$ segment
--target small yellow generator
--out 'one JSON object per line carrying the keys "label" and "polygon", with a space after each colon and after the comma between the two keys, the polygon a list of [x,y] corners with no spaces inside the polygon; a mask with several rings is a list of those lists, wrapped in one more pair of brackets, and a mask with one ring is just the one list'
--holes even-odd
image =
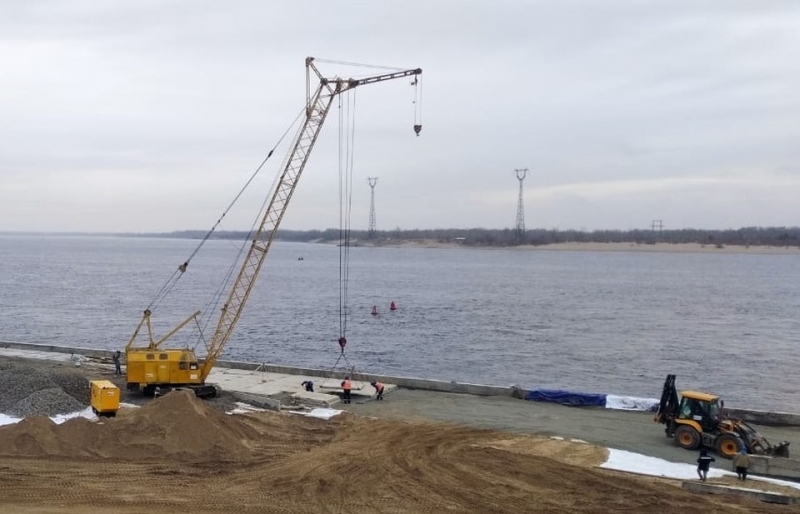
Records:
{"label": "small yellow generator", "polygon": [[90,382],[91,386],[91,405],[94,413],[98,416],[103,416],[112,417],[116,415],[120,405],[120,389],[110,381],[106,380],[96,380]]}

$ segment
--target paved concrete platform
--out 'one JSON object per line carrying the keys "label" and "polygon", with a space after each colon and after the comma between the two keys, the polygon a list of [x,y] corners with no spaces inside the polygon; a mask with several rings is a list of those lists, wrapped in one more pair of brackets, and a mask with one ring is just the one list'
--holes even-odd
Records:
{"label": "paved concrete platform", "polygon": [[[207,382],[218,385],[224,390],[264,396],[286,400],[290,399],[295,400],[299,403],[306,403],[311,405],[328,407],[338,405],[341,401],[340,379],[332,379],[308,376],[224,368],[215,368],[210,373]],[[375,397],[375,390],[369,383],[354,381],[351,393],[353,402],[363,401]],[[314,381],[315,392],[306,392],[301,383],[308,380]],[[385,384],[385,395],[397,387],[393,384]]]}
{"label": "paved concrete platform", "polygon": [[[335,378],[322,378],[313,376],[216,367],[210,373],[207,382],[219,386],[222,390],[257,397],[275,399],[284,404],[302,404],[315,407],[330,407],[340,405],[342,391],[340,387],[341,379]],[[105,364],[109,359],[88,357],[78,354],[20,349],[14,348],[0,348],[0,356],[74,363],[78,365],[89,362]],[[375,397],[375,390],[368,382],[354,381],[351,394],[353,403],[363,402]],[[301,384],[308,380],[314,381],[315,392],[307,392]],[[394,384],[385,384],[385,395],[398,387]]]}

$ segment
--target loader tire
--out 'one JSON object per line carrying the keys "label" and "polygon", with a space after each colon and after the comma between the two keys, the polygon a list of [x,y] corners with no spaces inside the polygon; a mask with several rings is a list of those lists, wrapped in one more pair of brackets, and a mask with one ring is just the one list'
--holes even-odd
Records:
{"label": "loader tire", "polygon": [[674,438],[678,445],[683,448],[689,450],[695,450],[700,446],[701,440],[701,435],[693,427],[686,425],[680,425],[675,431]]}
{"label": "loader tire", "polygon": [[715,448],[720,456],[727,459],[731,459],[738,453],[740,449],[744,447],[743,443],[740,438],[732,434],[727,433],[719,435],[715,442]]}

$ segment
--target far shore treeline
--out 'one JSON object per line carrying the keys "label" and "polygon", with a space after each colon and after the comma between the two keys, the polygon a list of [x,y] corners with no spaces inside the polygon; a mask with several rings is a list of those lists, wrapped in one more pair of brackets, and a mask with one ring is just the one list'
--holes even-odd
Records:
{"label": "far shore treeline", "polygon": [[[454,243],[469,246],[493,246],[544,245],[562,243],[590,243],[685,244],[690,243],[722,247],[726,245],[745,246],[800,247],[800,227],[748,227],[739,229],[717,230],[685,229],[675,230],[601,230],[593,231],[533,229],[520,233],[513,229],[479,229],[377,230],[371,234],[366,231],[350,231],[349,240],[351,244],[367,243],[376,245],[418,241],[435,241],[441,243]],[[278,230],[276,241],[331,243],[342,242],[341,232],[337,229],[300,231],[294,230]],[[205,231],[186,230],[166,233],[116,234],[112,235],[134,237],[156,237],[202,239],[209,234]],[[245,239],[249,233],[242,231],[220,231],[209,235],[213,239]]]}

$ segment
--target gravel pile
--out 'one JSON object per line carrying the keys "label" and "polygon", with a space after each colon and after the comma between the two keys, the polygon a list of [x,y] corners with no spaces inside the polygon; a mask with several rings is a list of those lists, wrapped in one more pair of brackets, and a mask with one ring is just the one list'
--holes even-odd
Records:
{"label": "gravel pile", "polygon": [[41,370],[20,366],[3,366],[0,370],[0,412],[14,417],[25,417],[35,415],[51,416],[78,411],[88,406],[90,391],[89,381],[79,374],[60,370]]}

